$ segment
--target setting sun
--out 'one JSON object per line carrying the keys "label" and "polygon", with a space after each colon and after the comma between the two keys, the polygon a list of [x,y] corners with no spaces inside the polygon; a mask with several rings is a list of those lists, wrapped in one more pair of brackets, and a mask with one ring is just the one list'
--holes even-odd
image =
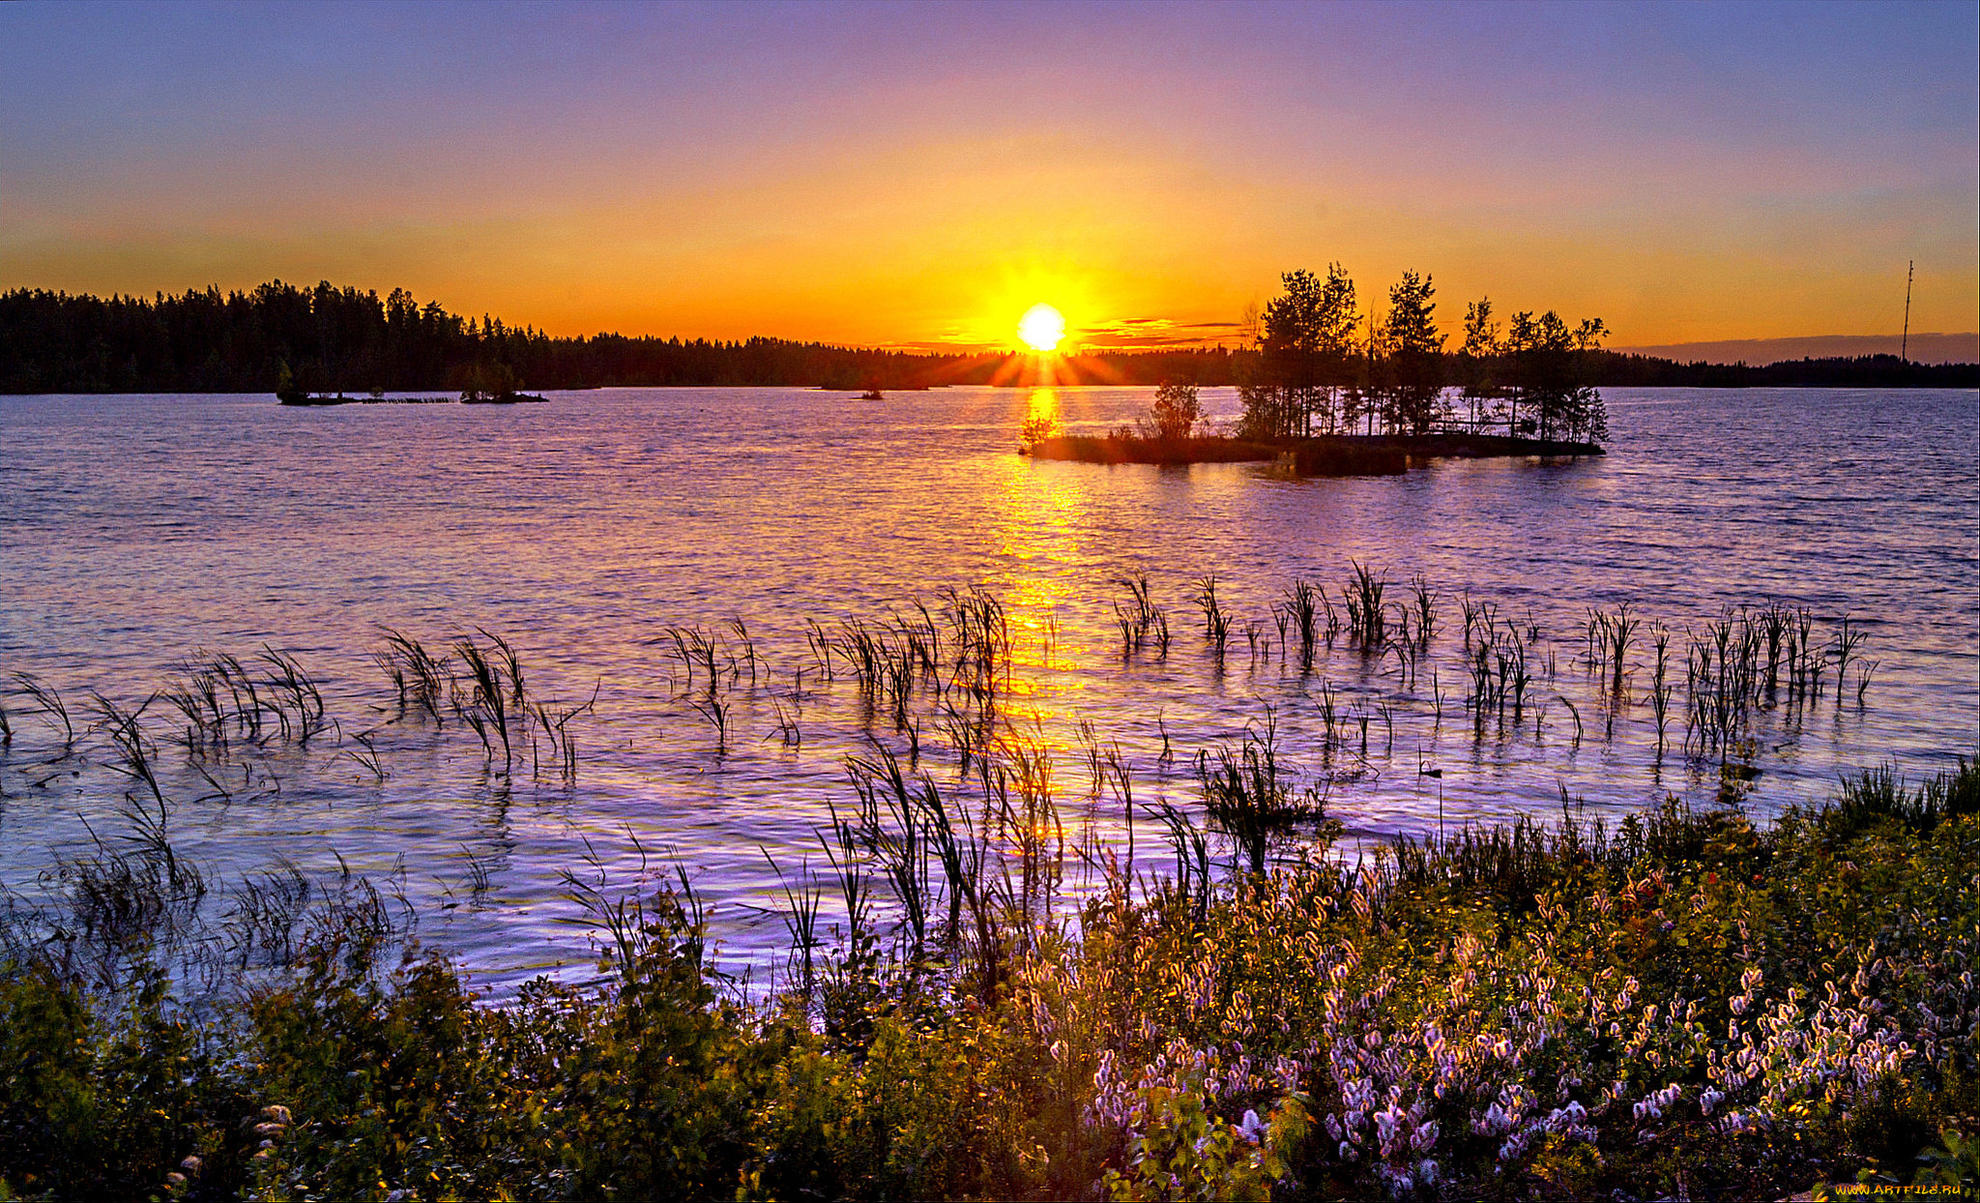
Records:
{"label": "setting sun", "polygon": [[1054,351],[1065,335],[1066,329],[1065,319],[1059,310],[1048,304],[1040,303],[1031,307],[1020,320],[1017,331],[1022,341],[1039,353]]}

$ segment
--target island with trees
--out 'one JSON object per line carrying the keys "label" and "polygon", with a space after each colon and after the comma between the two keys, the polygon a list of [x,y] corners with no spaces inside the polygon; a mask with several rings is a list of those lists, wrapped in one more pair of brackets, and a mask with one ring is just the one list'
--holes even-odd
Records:
{"label": "island with trees", "polygon": [[1274,460],[1307,475],[1393,474],[1433,457],[1600,455],[1608,432],[1604,402],[1594,380],[1594,356],[1606,331],[1601,319],[1585,319],[1572,327],[1556,313],[1517,312],[1502,327],[1488,298],[1468,305],[1461,348],[1451,355],[1438,325],[1432,277],[1408,271],[1388,291],[1388,309],[1380,318],[1358,306],[1355,284],[1337,262],[1323,277],[1302,269],[1283,275],[1284,291],[1245,325],[1254,351],[1236,382],[1244,410],[1228,431],[1214,433],[1205,420],[1194,382],[1162,382],[1147,417],[1102,437],[1064,436],[1047,422],[1032,420],[1022,432],[1025,453],[1039,458],[1108,463],[1188,463]]}

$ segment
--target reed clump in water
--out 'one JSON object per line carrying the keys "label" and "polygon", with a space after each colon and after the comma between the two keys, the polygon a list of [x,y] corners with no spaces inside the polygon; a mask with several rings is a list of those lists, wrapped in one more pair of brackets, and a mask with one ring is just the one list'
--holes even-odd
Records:
{"label": "reed clump in water", "polygon": [[[568,787],[575,784],[579,759],[573,720],[595,710],[598,688],[586,702],[568,706],[537,694],[527,686],[520,652],[507,638],[478,627],[474,632],[454,636],[438,655],[412,635],[388,629],[386,647],[373,656],[397,692],[396,722],[423,715],[439,729],[451,718],[472,732],[480,743],[487,767],[504,779],[511,777],[526,753],[531,777],[539,781],[552,774]],[[684,662],[704,663],[700,653],[706,651],[708,697],[715,699],[719,678],[713,668],[719,644],[695,628],[669,628]],[[363,750],[348,752],[382,781],[385,776],[371,741],[375,731],[353,737]],[[724,654],[725,668],[740,675],[744,663]],[[747,645],[748,665],[756,660],[753,645]],[[748,633],[738,623],[737,630],[746,642]]]}
{"label": "reed clump in water", "polygon": [[1171,640],[1165,610],[1153,602],[1151,586],[1146,574],[1118,579],[1115,583],[1128,593],[1126,605],[1116,598],[1113,603],[1117,627],[1120,631],[1123,655],[1130,655],[1152,644],[1165,657]]}
{"label": "reed clump in water", "polygon": [[1197,578],[1197,590],[1194,599],[1204,614],[1205,638],[1218,660],[1222,660],[1227,647],[1233,619],[1229,611],[1223,608],[1217,594],[1218,579],[1213,572]]}
{"label": "reed clump in water", "polygon": [[15,680],[19,687],[35,704],[39,713],[58,726],[62,733],[62,742],[54,758],[59,761],[73,751],[76,740],[75,728],[67,707],[57,690],[28,674],[15,674]]}
{"label": "reed clump in water", "polygon": [[1255,877],[1264,873],[1269,849],[1288,840],[1299,827],[1311,828],[1327,824],[1324,792],[1316,786],[1297,790],[1288,767],[1280,759],[1276,716],[1268,711],[1263,723],[1248,728],[1236,745],[1226,744],[1199,755],[1196,770],[1203,797],[1204,813],[1212,825],[1235,842],[1247,871]]}
{"label": "reed clump in water", "polygon": [[[1297,640],[1299,665],[1303,671],[1311,671],[1318,641],[1323,635],[1330,639],[1338,628],[1332,605],[1327,599],[1323,588],[1317,587],[1310,582],[1296,579],[1284,589],[1281,599],[1274,607],[1273,617],[1280,633],[1280,646],[1285,647],[1289,635]],[[1321,621],[1323,610],[1325,615],[1324,628]]]}

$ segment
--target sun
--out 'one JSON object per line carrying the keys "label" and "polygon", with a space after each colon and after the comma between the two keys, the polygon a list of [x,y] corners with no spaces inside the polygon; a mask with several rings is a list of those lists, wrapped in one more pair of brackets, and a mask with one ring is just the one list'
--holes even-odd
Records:
{"label": "sun", "polygon": [[1066,334],[1066,322],[1059,310],[1048,304],[1038,303],[1027,310],[1018,323],[1017,332],[1021,340],[1037,352],[1050,352],[1056,349]]}

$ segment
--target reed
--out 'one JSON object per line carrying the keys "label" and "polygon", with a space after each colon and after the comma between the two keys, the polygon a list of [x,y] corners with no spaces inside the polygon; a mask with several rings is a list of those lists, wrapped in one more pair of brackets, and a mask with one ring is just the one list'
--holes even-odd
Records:
{"label": "reed", "polygon": [[[1415,688],[1419,657],[1411,652],[1412,642],[1407,636],[1407,629],[1405,625],[1405,637],[1389,645],[1389,652],[1394,653],[1398,688],[1406,692],[1413,692]],[[1383,653],[1383,659],[1390,653]]]}
{"label": "reed", "polygon": [[[1827,654],[1833,662],[1833,672],[1837,685],[1837,704],[1841,703],[1843,685],[1851,659],[1858,654],[1868,635],[1860,626],[1852,627],[1850,615],[1844,614],[1839,619]],[[1862,691],[1859,687],[1858,694],[1860,700]]]}
{"label": "reed", "polygon": [[1171,847],[1175,865],[1175,873],[1165,881],[1149,882],[1148,894],[1160,903],[1165,895],[1180,898],[1199,923],[1207,916],[1210,900],[1215,888],[1212,875],[1206,834],[1189,813],[1167,801],[1158,799],[1155,804],[1144,809],[1144,814],[1158,823]]}
{"label": "reed", "polygon": [[1113,796],[1113,807],[1121,815],[1125,841],[1125,864],[1130,866],[1135,863],[1136,834],[1134,818],[1135,812],[1132,765],[1123,754],[1117,741],[1104,752],[1101,777],[1107,789]]}
{"label": "reed", "polygon": [[830,824],[819,832],[820,844],[834,873],[846,926],[840,932],[841,941],[848,947],[857,949],[866,946],[873,902],[870,884],[860,867],[862,856],[854,826],[840,818],[836,805],[828,802],[832,817]]}
{"label": "reed", "polygon": [[378,783],[386,780],[387,774],[382,765],[372,732],[359,732],[352,735],[352,742],[358,745],[358,749],[346,749],[345,753],[368,771]]}
{"label": "reed", "polygon": [[[326,708],[318,685],[294,656],[277,652],[265,644],[260,658],[271,669],[264,682],[274,700],[273,707],[283,739],[306,747],[311,738],[327,728]],[[513,669],[514,662],[512,655],[509,661]]]}
{"label": "reed", "polygon": [[1165,656],[1170,642],[1166,614],[1152,599],[1151,586],[1146,574],[1116,579],[1114,583],[1128,592],[1128,602],[1124,605],[1118,598],[1113,601],[1116,624],[1121,633],[1123,655],[1130,655],[1153,641]]}
{"label": "reed", "polygon": [[1534,679],[1527,657],[1527,644],[1514,624],[1506,623],[1502,629],[1479,635],[1471,642],[1467,665],[1471,681],[1471,689],[1466,704],[1473,712],[1475,737],[1482,738],[1489,717],[1496,717],[1502,726],[1509,717],[1516,729],[1529,702]]}
{"label": "reed", "polygon": [[1633,614],[1631,604],[1626,601],[1618,604],[1613,614],[1591,606],[1588,611],[1588,661],[1591,667],[1605,676],[1612,707],[1626,702],[1625,685],[1628,652],[1638,638],[1643,624],[1639,616]]}
{"label": "reed", "polygon": [[805,635],[807,647],[811,655],[814,669],[820,680],[829,683],[832,679],[832,640],[829,632],[817,618],[807,617],[805,621]]}
{"label": "reed", "polygon": [[789,950],[786,963],[787,972],[794,981],[804,1014],[809,1018],[817,991],[816,951],[824,945],[818,937],[818,919],[824,893],[811,871],[808,857],[801,862],[798,870],[799,884],[794,886],[787,878],[782,868],[765,848],[758,848],[775,877],[784,903],[778,914],[787,934]]}
{"label": "reed", "polygon": [[794,752],[800,750],[802,745],[802,733],[800,722],[802,715],[802,703],[794,692],[788,705],[781,699],[772,699],[773,712],[776,720],[776,728],[766,739],[774,737],[780,739],[783,747]]}
{"label": "reed", "polygon": [[1674,829],[1693,830],[1703,825],[1690,811],[1675,810],[1652,816],[1651,823],[1662,824],[1652,837],[1633,827],[1628,837],[1613,839],[1600,822],[1584,827],[1563,791],[1561,817],[1553,824],[1525,815],[1508,825],[1481,827],[1468,824],[1440,838],[1394,837],[1372,871],[1362,878],[1373,894],[1372,907],[1379,912],[1406,890],[1437,886],[1467,894],[1488,893],[1527,911],[1539,908],[1551,892],[1601,866],[1623,866],[1634,862],[1636,845],[1645,838],[1671,842]]}
{"label": "reed", "polygon": [[1387,613],[1383,601],[1386,584],[1385,578],[1377,576],[1361,562],[1350,560],[1352,576],[1345,592],[1349,634],[1354,643],[1365,650],[1378,650],[1386,640]]}
{"label": "reed", "polygon": [[416,639],[397,630],[387,628],[387,647],[373,658],[387,673],[397,691],[398,717],[404,718],[409,710],[423,711],[436,726],[444,725],[441,706],[451,692],[452,674],[443,657],[435,657]]}
{"label": "reed", "polygon": [[[571,728],[572,720],[594,711],[602,682],[584,704],[553,712],[546,703],[535,706],[537,729],[547,737],[552,760],[565,787],[575,786],[579,761],[575,734]],[[533,777],[541,781],[541,762],[538,756],[535,733],[531,737]]]}
{"label": "reed", "polygon": [[15,673],[14,679],[21,689],[35,704],[39,712],[50,720],[62,732],[62,741],[58,758],[66,756],[73,750],[75,743],[75,732],[74,725],[66,705],[56,690],[26,673]]}
{"label": "reed", "polygon": [[463,844],[460,849],[462,858],[466,867],[466,883],[469,888],[471,899],[477,904],[484,903],[492,887],[492,869],[488,859],[477,856],[471,848]]}
{"label": "reed", "polygon": [[1415,618],[1415,638],[1419,647],[1427,647],[1432,640],[1437,626],[1437,610],[1442,597],[1431,588],[1426,578],[1419,574],[1411,578],[1410,588]]}
{"label": "reed", "polygon": [[711,695],[718,689],[725,669],[733,674],[735,670],[734,657],[721,635],[706,631],[699,626],[670,625],[663,630],[671,642],[674,654],[682,665],[687,677],[682,693],[694,691],[697,674],[703,681],[705,690]]}
{"label": "reed", "polygon": [[978,782],[983,800],[982,829],[1003,852],[997,875],[985,882],[999,909],[1013,917],[1008,935],[1021,948],[1032,948],[1056,901],[1065,866],[1066,841],[1056,802],[1052,749],[1039,734],[1012,730],[998,740],[996,757],[978,762]]}
{"label": "reed", "polygon": [[730,618],[727,624],[734,640],[731,646],[735,649],[731,659],[731,670],[732,684],[740,684],[742,674],[747,671],[749,684],[753,687],[757,682],[760,660],[752,637],[742,617],[738,615]]}
{"label": "reed", "polygon": [[1785,606],[1770,604],[1761,608],[1757,615],[1761,643],[1765,646],[1765,687],[1770,697],[1778,690],[1784,649],[1788,647],[1793,624],[1793,615]]}
{"label": "reed", "polygon": [[164,796],[157,777],[154,749],[142,726],[142,714],[156,698],[148,699],[133,709],[125,710],[99,694],[94,694],[93,704],[98,724],[110,740],[115,756],[112,768],[128,779],[142,785],[157,806],[164,807]]}
{"label": "reed", "polygon": [[205,873],[195,864],[179,856],[168,838],[169,806],[161,797],[148,804],[128,796],[120,815],[127,826],[116,849],[90,828],[91,855],[59,860],[54,874],[65,890],[65,916],[77,926],[73,937],[58,929],[54,939],[76,941],[91,955],[99,975],[111,975],[124,958],[143,954],[160,945],[170,946],[192,931],[210,885]]}
{"label": "reed", "polygon": [[[1584,733],[1583,724],[1579,710],[1572,701],[1563,695],[1556,695],[1558,700],[1568,709],[1574,721],[1575,729],[1574,746],[1578,747],[1582,741]],[[1541,720],[1536,716],[1536,728]]]}
{"label": "reed", "polygon": [[1671,631],[1657,624],[1651,632],[1654,655],[1652,691],[1650,697],[1657,730],[1657,749],[1660,756],[1665,745],[1668,713],[1673,687],[1668,678]]}
{"label": "reed", "polygon": [[1832,843],[1887,821],[1896,823],[1925,834],[1958,817],[1980,814],[1980,757],[1959,756],[1956,767],[1945,770],[1909,789],[1888,763],[1844,779],[1836,795],[1827,805],[1813,808],[1802,806],[1790,810],[1787,822],[1811,826]]}
{"label": "reed", "polygon": [[469,724],[481,739],[485,750],[492,756],[494,742],[499,741],[504,755],[502,772],[507,775],[512,768],[514,750],[511,729],[522,693],[521,681],[505,684],[502,671],[504,661],[514,666],[513,650],[498,640],[492,649],[485,649],[465,635],[453,640],[452,650],[466,668],[465,688],[456,688],[454,700],[456,714]]}
{"label": "reed", "polygon": [[181,713],[186,722],[180,738],[190,758],[203,759],[212,756],[224,759],[226,754],[229,712],[222,706],[221,691],[224,686],[223,670],[216,665],[200,669],[188,669],[188,675],[180,682],[167,688],[160,696]]}
{"label": "reed", "polygon": [[732,707],[722,695],[711,691],[707,695],[690,698],[689,705],[708,722],[715,736],[715,754],[718,759],[727,755]]}
{"label": "reed", "polygon": [[1268,708],[1263,723],[1248,726],[1236,745],[1226,743],[1199,754],[1196,767],[1205,813],[1215,828],[1230,837],[1253,877],[1264,874],[1269,849],[1297,825],[1326,822],[1325,796],[1316,786],[1298,792],[1280,763],[1276,714]]}
{"label": "reed", "polygon": [[1321,629],[1320,616],[1326,604],[1323,590],[1302,579],[1295,579],[1284,591],[1273,616],[1279,625],[1282,647],[1288,630],[1297,637],[1302,669],[1311,669]]}
{"label": "reed", "polygon": [[[874,756],[848,758],[847,772],[857,799],[858,827],[845,826],[850,839],[877,860],[902,912],[906,959],[916,962],[924,959],[928,948],[929,920],[933,891],[930,872],[931,849],[923,821],[925,813],[924,801],[916,795],[899,760],[889,749],[876,748]],[[930,805],[940,807],[939,796],[932,782],[923,776],[918,782],[934,795]]]}
{"label": "reed", "polygon": [[230,892],[230,909],[222,924],[231,957],[243,970],[254,966],[287,967],[295,958],[297,927],[309,907],[316,890],[300,868],[286,856],[278,856],[272,868],[245,875]]}
{"label": "reed", "polygon": [[1220,660],[1224,654],[1228,642],[1233,619],[1231,614],[1221,606],[1217,593],[1218,579],[1213,572],[1198,578],[1196,585],[1195,602],[1204,613],[1204,637]]}
{"label": "reed", "polygon": [[940,611],[949,632],[955,683],[982,693],[994,692],[1000,679],[1008,681],[1011,659],[1011,644],[1008,615],[1002,602],[982,587],[974,587],[966,591],[945,589]]}

